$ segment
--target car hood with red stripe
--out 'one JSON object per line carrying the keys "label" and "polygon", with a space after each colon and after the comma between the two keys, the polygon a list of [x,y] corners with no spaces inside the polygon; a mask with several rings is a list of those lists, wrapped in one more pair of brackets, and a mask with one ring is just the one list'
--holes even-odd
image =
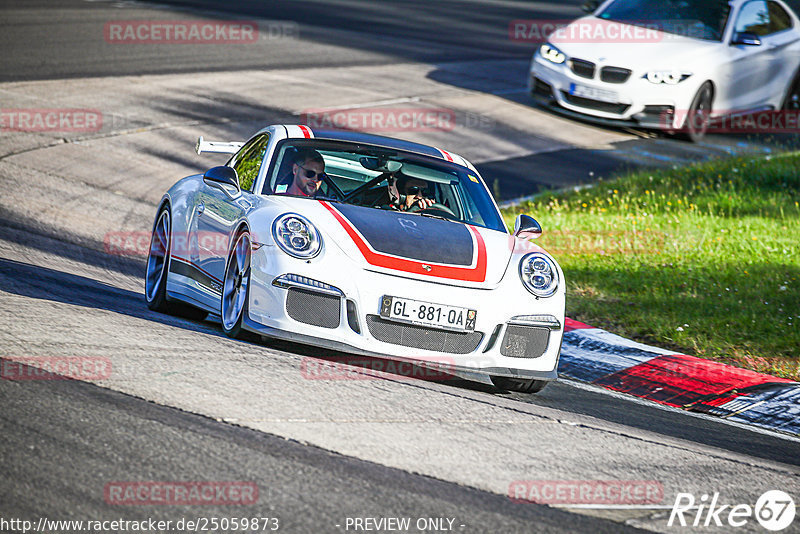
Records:
{"label": "car hood with red stripe", "polygon": [[409,213],[361,207],[339,203],[284,197],[279,200],[311,220],[323,234],[324,240],[333,240],[344,253],[367,270],[441,283],[487,288],[496,286],[504,276],[516,239],[505,233],[464,224]]}

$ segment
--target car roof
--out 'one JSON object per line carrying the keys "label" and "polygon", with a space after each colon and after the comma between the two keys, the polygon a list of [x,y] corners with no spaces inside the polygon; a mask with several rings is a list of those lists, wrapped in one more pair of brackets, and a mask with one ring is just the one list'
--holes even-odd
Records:
{"label": "car roof", "polygon": [[374,145],[422,154],[439,158],[443,157],[442,152],[433,147],[419,143],[412,142],[378,135],[346,130],[323,130],[313,129],[313,135],[315,139],[336,140]]}
{"label": "car roof", "polygon": [[277,126],[283,126],[289,139],[317,139],[359,143],[400,150],[445,160],[468,168],[477,172],[474,167],[469,161],[457,154],[424,144],[383,136],[348,130],[313,129],[307,125],[285,124]]}

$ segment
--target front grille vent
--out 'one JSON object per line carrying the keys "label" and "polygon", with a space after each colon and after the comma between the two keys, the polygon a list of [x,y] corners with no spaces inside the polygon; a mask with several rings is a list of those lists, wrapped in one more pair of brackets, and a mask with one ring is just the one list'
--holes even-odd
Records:
{"label": "front grille vent", "polygon": [[588,61],[572,58],[569,62],[570,69],[578,76],[589,79],[593,79],[595,74],[596,65],[593,63]]}
{"label": "front grille vent", "polygon": [[602,67],[600,76],[601,80],[608,83],[618,84],[622,84],[628,81],[632,73],[632,71],[628,69],[615,67]]}
{"label": "front grille vent", "polygon": [[480,332],[455,332],[436,329],[427,327],[384,320],[378,315],[367,315],[366,321],[369,332],[374,338],[387,343],[420,349],[456,354],[467,354],[476,350],[484,335]]}
{"label": "front grille vent", "polygon": [[519,358],[537,358],[543,355],[547,348],[550,334],[550,330],[546,328],[515,325],[509,325],[506,330],[500,349],[501,354],[505,356]]}
{"label": "front grille vent", "polygon": [[338,296],[316,293],[311,291],[295,288],[290,288],[287,293],[286,306],[286,313],[294,320],[311,325],[326,328],[336,328],[340,325],[341,307],[341,300]]}

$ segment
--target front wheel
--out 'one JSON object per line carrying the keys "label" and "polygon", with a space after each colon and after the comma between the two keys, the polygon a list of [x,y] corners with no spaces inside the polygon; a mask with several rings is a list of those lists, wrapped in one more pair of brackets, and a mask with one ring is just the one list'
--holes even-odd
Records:
{"label": "front wheel", "polygon": [[710,82],[706,82],[700,88],[694,98],[689,108],[683,130],[682,137],[692,142],[697,143],[703,140],[710,126],[711,118],[713,95],[713,90]]}
{"label": "front wheel", "polygon": [[242,327],[243,320],[247,310],[247,302],[249,294],[251,251],[251,240],[248,230],[240,230],[236,235],[233,246],[229,254],[224,277],[221,304],[221,320],[224,333],[228,336],[234,338],[245,338],[246,334]]}
{"label": "front wheel", "polygon": [[506,391],[533,394],[541,391],[546,386],[548,382],[543,380],[529,379],[515,378],[499,376],[492,376],[491,379],[492,383],[499,389]]}
{"label": "front wheel", "polygon": [[782,109],[786,111],[796,111],[800,110],[800,70],[799,70],[790,85],[783,103]]}

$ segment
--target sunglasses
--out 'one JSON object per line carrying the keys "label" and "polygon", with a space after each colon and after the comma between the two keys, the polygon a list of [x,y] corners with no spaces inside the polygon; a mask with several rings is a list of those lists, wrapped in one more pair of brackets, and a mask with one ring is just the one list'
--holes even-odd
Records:
{"label": "sunglasses", "polygon": [[313,179],[317,181],[321,181],[326,179],[327,175],[323,172],[317,172],[306,168],[301,165],[297,164],[299,167],[305,171],[305,176],[310,179]]}
{"label": "sunglasses", "polygon": [[416,195],[422,192],[424,192],[428,189],[425,187],[415,186],[411,186],[406,188],[406,194],[409,195]]}

